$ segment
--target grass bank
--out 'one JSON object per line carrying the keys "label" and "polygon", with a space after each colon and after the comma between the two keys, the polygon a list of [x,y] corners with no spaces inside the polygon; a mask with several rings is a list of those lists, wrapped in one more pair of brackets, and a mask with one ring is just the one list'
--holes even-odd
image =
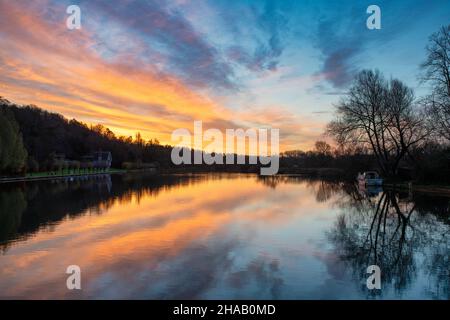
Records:
{"label": "grass bank", "polygon": [[86,176],[109,174],[125,173],[127,171],[123,169],[119,169],[111,168],[112,169],[100,170],[92,170],[88,169],[72,170],[65,169],[60,171],[42,172],[32,173],[28,173],[24,176],[8,177],[0,178],[0,183],[15,182],[27,181],[44,180],[59,178]]}

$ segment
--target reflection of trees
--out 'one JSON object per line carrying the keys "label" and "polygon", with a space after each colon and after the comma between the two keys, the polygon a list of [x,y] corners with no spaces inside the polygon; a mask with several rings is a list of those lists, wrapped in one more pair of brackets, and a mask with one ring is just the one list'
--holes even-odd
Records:
{"label": "reflection of trees", "polygon": [[[348,198],[351,203],[359,202],[357,206],[351,205],[344,205],[345,211],[338,218],[336,223],[329,236],[336,248],[340,259],[348,264],[354,276],[360,279],[367,279],[366,268],[370,265],[378,265],[382,271],[383,287],[391,286],[399,293],[408,286],[417,275],[419,270],[424,271],[430,279],[429,294],[436,298],[449,295],[449,250],[448,225],[441,223],[433,214],[427,213],[419,214],[420,210],[414,201],[402,199],[395,191],[385,191],[376,200],[359,198],[353,195]],[[423,263],[420,257],[424,257]]]}
{"label": "reflection of trees", "polygon": [[66,217],[75,217],[86,213],[95,214],[100,214],[117,203],[128,203],[134,198],[138,200],[144,196],[156,196],[160,191],[196,183],[203,180],[212,178],[212,175],[183,175],[151,176],[140,173],[131,175],[113,176],[107,175],[62,179],[50,181],[25,183],[21,188],[12,189],[0,188],[0,247],[5,251],[14,239],[25,239],[39,230],[52,227]]}
{"label": "reflection of trees", "polygon": [[[427,273],[431,278],[436,277],[436,284],[435,288],[430,288],[429,293],[432,298],[437,299],[443,297],[450,299],[450,245],[448,240],[441,239],[440,241],[436,241],[434,244],[435,247],[429,259],[425,260],[425,266]],[[443,272],[435,272],[444,266]]]}
{"label": "reflection of trees", "polygon": [[342,183],[334,181],[330,181],[320,180],[319,181],[309,182],[310,187],[313,189],[316,195],[316,201],[320,203],[326,202],[326,201],[330,200],[333,196],[337,194],[342,193]]}
{"label": "reflection of trees", "polygon": [[343,189],[344,184],[340,181],[331,179],[330,180],[320,179],[313,177],[305,176],[301,175],[297,176],[293,175],[278,175],[273,176],[257,176],[257,181],[273,189],[282,184],[304,184],[315,193],[317,202],[325,202],[337,193],[341,193]]}
{"label": "reflection of trees", "polygon": [[15,236],[19,227],[21,223],[23,213],[27,205],[23,192],[18,188],[10,190],[4,192],[0,192],[0,244],[9,239]]}

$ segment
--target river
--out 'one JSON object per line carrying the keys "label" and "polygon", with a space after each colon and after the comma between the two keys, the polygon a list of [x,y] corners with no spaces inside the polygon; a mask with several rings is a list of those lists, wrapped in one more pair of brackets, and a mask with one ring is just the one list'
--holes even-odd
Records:
{"label": "river", "polygon": [[[450,197],[403,193],[378,189],[363,191],[348,183],[290,176],[266,177],[232,174],[160,175],[124,174],[49,181],[6,184],[0,186],[0,299],[335,299],[450,299]],[[79,266],[81,290],[68,290],[66,269],[72,265]],[[381,271],[381,289],[368,289],[367,283],[369,265],[378,265]]]}

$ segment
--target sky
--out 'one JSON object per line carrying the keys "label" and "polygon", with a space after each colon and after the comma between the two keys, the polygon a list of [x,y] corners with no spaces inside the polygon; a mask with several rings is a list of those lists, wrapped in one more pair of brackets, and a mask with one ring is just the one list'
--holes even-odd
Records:
{"label": "sky", "polygon": [[[134,136],[137,131],[146,139],[156,138],[163,144],[172,144],[171,135],[175,129],[186,128],[193,132],[193,121],[202,121],[204,129],[271,128],[280,129],[280,150],[312,149],[316,140],[322,140],[325,126],[332,119],[334,106],[346,92],[355,74],[362,69],[379,69],[388,78],[398,78],[414,89],[418,97],[430,90],[419,80],[420,64],[425,58],[425,47],[429,36],[450,21],[450,0],[349,1],[263,0],[246,1],[230,0],[115,0],[0,0],[0,96],[16,103],[35,105],[90,124],[102,124],[119,135]],[[366,27],[367,7],[374,4],[381,8],[381,30],[370,30]],[[68,5],[78,5],[81,10],[81,29],[69,30],[66,25]]]}

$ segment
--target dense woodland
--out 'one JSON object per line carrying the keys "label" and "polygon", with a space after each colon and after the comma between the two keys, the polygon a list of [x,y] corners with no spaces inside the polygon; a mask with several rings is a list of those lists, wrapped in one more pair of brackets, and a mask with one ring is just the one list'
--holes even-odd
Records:
{"label": "dense woodland", "polygon": [[138,132],[134,137],[116,137],[112,131],[101,125],[89,126],[74,119],[68,120],[61,115],[43,110],[35,106],[19,106],[4,99],[0,99],[0,119],[3,130],[0,136],[0,144],[2,148],[0,154],[0,171],[8,173],[16,173],[26,171],[51,171],[55,155],[64,155],[66,159],[80,160],[84,156],[100,150],[109,151],[113,154],[113,167],[120,168],[124,162],[144,162],[157,161],[163,163],[170,158],[171,147],[165,146],[160,146],[157,140],[144,141]]}

